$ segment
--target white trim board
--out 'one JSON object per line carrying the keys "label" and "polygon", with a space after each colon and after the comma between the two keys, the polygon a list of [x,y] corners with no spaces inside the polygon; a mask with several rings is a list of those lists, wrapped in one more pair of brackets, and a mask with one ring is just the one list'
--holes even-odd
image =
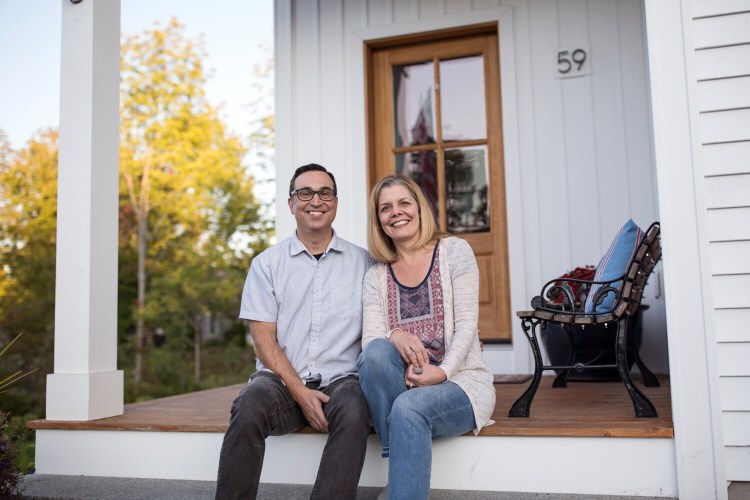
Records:
{"label": "white trim board", "polygon": [[[677,487],[673,438],[566,438],[462,436],[438,441],[433,444],[432,489],[567,493],[574,494],[677,497]],[[44,474],[199,480],[215,480],[223,434],[217,433],[110,431],[37,430],[37,473]],[[293,434],[268,438],[261,482],[313,484],[326,436],[313,434]],[[387,461],[380,458],[380,445],[376,437],[371,435],[359,486],[384,486],[387,481]]]}
{"label": "white trim board", "polygon": [[703,180],[699,162],[698,121],[695,58],[692,42],[691,2],[687,0],[646,0],[645,5],[652,104],[651,115],[653,123],[659,209],[663,231],[665,289],[672,399],[679,492],[680,499],[727,498],[721,430],[720,406],[708,252],[709,234],[703,189]]}

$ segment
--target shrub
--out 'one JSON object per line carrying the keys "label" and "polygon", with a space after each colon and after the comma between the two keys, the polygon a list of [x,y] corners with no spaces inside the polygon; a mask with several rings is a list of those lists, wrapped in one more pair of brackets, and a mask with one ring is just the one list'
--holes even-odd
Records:
{"label": "shrub", "polygon": [[15,462],[20,442],[15,431],[14,427],[10,425],[10,419],[8,413],[0,412],[0,498],[7,499],[13,499],[22,498],[19,491],[22,475]]}

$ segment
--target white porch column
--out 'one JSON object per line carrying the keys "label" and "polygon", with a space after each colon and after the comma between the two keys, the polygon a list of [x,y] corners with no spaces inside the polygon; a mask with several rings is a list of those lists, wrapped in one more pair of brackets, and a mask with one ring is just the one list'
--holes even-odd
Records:
{"label": "white porch column", "polygon": [[696,80],[693,65],[694,54],[692,36],[691,0],[646,0],[645,7],[647,30],[653,126],[660,215],[662,226],[666,305],[678,489],[678,495],[681,500],[727,499],[727,487],[725,479],[718,380],[716,361],[711,287],[708,263],[707,215],[703,191],[703,177],[699,163],[698,116],[695,104]]}
{"label": "white porch column", "polygon": [[54,373],[47,376],[46,418],[52,420],[90,420],[123,414],[123,372],[116,369],[117,329],[118,177],[118,136],[120,0],[83,0],[76,5],[70,0],[62,0],[61,89],[58,194]]}

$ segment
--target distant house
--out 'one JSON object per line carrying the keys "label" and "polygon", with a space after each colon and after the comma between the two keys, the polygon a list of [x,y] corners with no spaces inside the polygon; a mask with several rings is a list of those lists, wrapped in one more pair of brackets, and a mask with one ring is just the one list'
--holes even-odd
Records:
{"label": "distant house", "polygon": [[[648,288],[642,355],[655,372],[670,373],[674,437],[656,451],[665,457],[662,491],[635,491],[622,483],[605,492],[673,496],[685,499],[726,498],[726,481],[750,481],[750,200],[750,3],[745,0],[611,0],[594,2],[523,0],[276,0],[277,234],[291,234],[294,221],[285,214],[286,182],[300,163],[320,162],[337,174],[341,208],[334,226],[340,235],[365,245],[366,197],[378,177],[398,171],[421,177],[431,194],[442,228],[465,236],[476,252],[483,279],[480,328],[488,361],[496,373],[529,373],[532,369],[529,347],[512,312],[524,308],[545,281],[583,264],[596,264],[617,229],[630,217],[643,227],[656,219],[662,222],[664,261]],[[55,368],[47,384],[47,419],[90,420],[122,413],[122,372],[116,370],[117,106],[119,0],[63,4],[62,91]],[[540,471],[529,480],[528,491],[578,492],[562,478]],[[43,432],[37,436],[40,472],[57,472],[50,450],[54,439]],[[653,449],[644,440],[634,440],[627,456],[632,461]],[[602,451],[588,439],[565,438],[567,448]],[[601,458],[570,451],[582,468]],[[535,444],[542,453],[555,445],[552,438]],[[180,477],[166,470],[151,477]]]}

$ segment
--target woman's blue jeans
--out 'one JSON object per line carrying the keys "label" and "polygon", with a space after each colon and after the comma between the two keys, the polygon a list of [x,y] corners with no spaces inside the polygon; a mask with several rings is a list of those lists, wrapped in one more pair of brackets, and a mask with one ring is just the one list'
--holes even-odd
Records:
{"label": "woman's blue jeans", "polygon": [[390,500],[408,500],[425,499],[429,498],[432,455],[432,439],[462,435],[476,427],[472,406],[464,391],[457,384],[450,382],[407,390],[404,379],[407,366],[392,343],[384,339],[375,339],[367,345],[358,360],[360,383],[369,406],[375,430],[381,441],[383,457],[389,457],[389,471],[388,476]]}

